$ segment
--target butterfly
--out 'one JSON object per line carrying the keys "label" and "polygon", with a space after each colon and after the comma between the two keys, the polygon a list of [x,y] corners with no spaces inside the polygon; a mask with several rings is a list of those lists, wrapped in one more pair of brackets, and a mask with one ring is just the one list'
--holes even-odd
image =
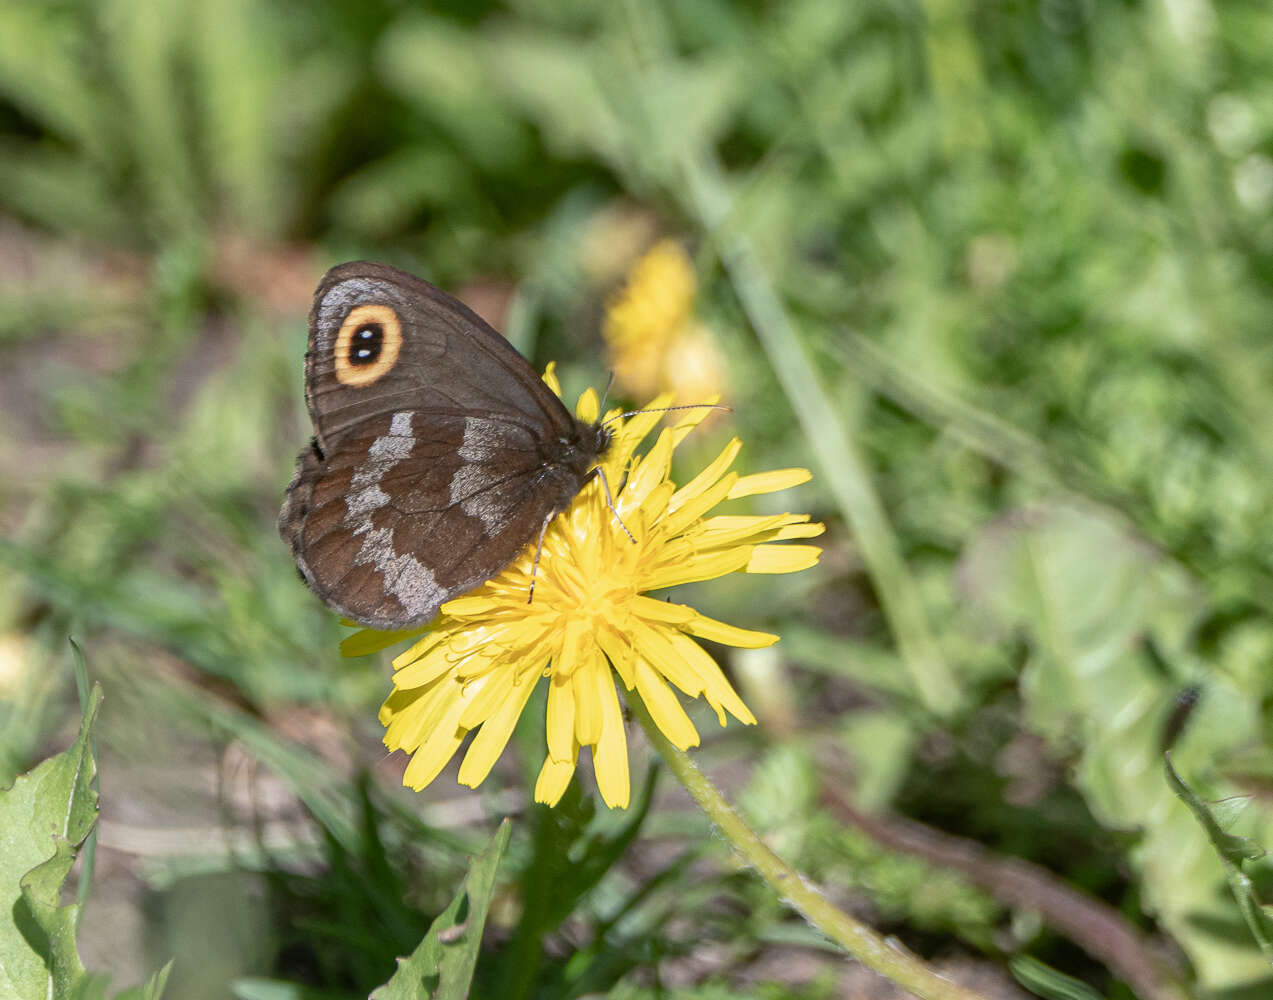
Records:
{"label": "butterfly", "polygon": [[280,512],[279,532],[291,547],[301,576],[328,606],[360,624],[377,629],[403,629],[430,621],[444,602],[470,590],[502,570],[562,512],[594,474],[612,435],[603,425],[577,420],[506,339],[459,301],[420,278],[384,264],[352,261],[329,270],[317,286],[310,315],[304,389],[315,436],[300,456]]}

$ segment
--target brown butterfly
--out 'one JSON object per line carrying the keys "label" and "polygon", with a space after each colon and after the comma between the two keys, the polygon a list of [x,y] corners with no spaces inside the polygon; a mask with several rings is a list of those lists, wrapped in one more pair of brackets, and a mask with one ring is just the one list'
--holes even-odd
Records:
{"label": "brown butterfly", "polygon": [[519,353],[499,334],[459,301],[419,278],[384,264],[354,261],[331,269],[317,287],[310,315],[304,386],[315,438],[301,454],[280,513],[279,529],[308,585],[332,608],[365,626],[396,630],[430,621],[444,602],[477,586],[509,564],[571,501],[593,474],[611,436],[603,426],[577,420]]}

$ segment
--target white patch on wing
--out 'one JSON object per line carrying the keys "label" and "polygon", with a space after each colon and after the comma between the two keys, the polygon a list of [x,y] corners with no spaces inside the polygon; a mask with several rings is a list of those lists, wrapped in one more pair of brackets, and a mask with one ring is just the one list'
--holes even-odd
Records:
{"label": "white patch on wing", "polygon": [[370,528],[372,512],[389,504],[390,497],[380,488],[380,483],[391,469],[410,455],[415,442],[412,436],[412,411],[393,413],[389,434],[374,439],[363,462],[357,467],[352,475],[349,492],[345,499],[347,510],[344,522],[356,534],[362,534]]}
{"label": "white patch on wing", "polygon": [[412,434],[412,423],[413,413],[408,411],[394,413],[391,419],[390,437],[410,437]]}
{"label": "white patch on wing", "polygon": [[494,488],[503,476],[495,461],[500,452],[501,437],[495,431],[498,425],[487,419],[469,416],[465,421],[464,436],[457,454],[463,462],[454,473],[450,486],[450,502],[481,523],[487,536],[494,535],[506,521],[504,508],[498,503],[500,491]]}
{"label": "white patch on wing", "polygon": [[431,618],[446,597],[446,593],[438,584],[432,571],[409,554],[397,555],[393,548],[393,531],[387,527],[366,531],[362,547],[354,560],[356,565],[373,564],[382,575],[384,591],[395,596],[406,612],[412,619]]}
{"label": "white patch on wing", "polygon": [[460,458],[467,462],[486,463],[497,457],[499,450],[500,435],[492,432],[500,425],[490,419],[470,416],[465,419],[464,437],[458,452]]}
{"label": "white patch on wing", "polygon": [[380,486],[387,474],[410,455],[415,443],[412,433],[412,411],[393,413],[389,432],[373,440],[366,458],[354,471],[346,501],[347,510],[343,523],[355,535],[364,535],[363,543],[354,560],[355,565],[372,565],[382,574],[384,591],[394,596],[411,618],[431,617],[446,596],[431,570],[410,554],[398,555],[393,548],[393,532],[391,528],[372,529],[372,517],[375,511],[387,505],[391,499]]}

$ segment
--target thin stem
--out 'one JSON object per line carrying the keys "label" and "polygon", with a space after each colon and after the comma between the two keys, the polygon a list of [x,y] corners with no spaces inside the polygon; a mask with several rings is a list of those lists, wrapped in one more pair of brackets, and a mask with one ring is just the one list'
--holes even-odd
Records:
{"label": "thin stem", "polygon": [[665,762],[739,856],[792,908],[863,964],[924,1000],[984,1000],[981,996],[938,975],[897,942],[892,942],[831,904],[804,876],[777,856],[745,822],[688,756],[668,742],[637,697],[627,702]]}

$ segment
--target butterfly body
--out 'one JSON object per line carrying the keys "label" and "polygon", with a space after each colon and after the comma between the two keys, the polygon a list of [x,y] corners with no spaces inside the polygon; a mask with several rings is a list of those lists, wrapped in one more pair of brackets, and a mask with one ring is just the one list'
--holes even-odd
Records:
{"label": "butterfly body", "polygon": [[610,438],[605,428],[576,419],[514,348],[467,307],[423,280],[383,264],[356,262],[333,267],[318,285],[310,314],[305,393],[314,429],[314,443],[300,455],[278,522],[307,584],[332,608],[369,628],[400,629],[430,621],[443,603],[498,573],[538,536],[549,519],[566,508],[590,477]]}

